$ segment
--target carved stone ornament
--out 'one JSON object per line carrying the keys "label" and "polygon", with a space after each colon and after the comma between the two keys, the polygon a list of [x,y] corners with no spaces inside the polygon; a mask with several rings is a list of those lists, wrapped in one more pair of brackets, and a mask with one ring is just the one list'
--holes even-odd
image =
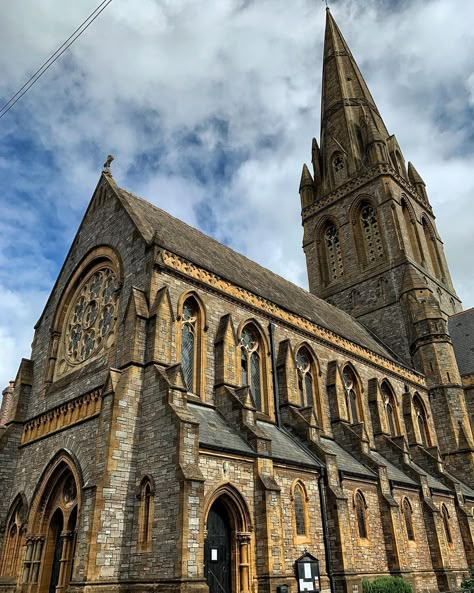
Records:
{"label": "carved stone ornament", "polygon": [[117,314],[119,283],[112,267],[103,267],[95,270],[86,277],[73,297],[67,316],[64,330],[61,361],[57,374],[63,374],[68,370],[88,360],[104,348],[110,347],[114,341],[114,327],[116,322]]}

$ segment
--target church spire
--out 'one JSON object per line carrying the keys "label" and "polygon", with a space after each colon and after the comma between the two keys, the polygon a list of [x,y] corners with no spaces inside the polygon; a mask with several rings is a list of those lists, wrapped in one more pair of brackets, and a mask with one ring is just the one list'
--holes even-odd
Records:
{"label": "church spire", "polygon": [[[388,155],[386,144],[389,134],[375,104],[374,100],[350,50],[330,11],[327,9],[324,51],[321,114],[321,150],[323,170],[322,187],[320,193],[327,193],[342,183],[348,178],[372,164],[373,157],[383,161]],[[370,130],[371,141],[375,138],[382,145],[376,157],[369,155],[366,130]]]}

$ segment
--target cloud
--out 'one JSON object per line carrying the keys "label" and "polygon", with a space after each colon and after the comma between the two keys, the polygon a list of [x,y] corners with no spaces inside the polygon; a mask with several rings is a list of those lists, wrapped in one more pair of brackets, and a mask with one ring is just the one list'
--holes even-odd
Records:
{"label": "cloud", "polygon": [[[2,180],[0,235],[0,330],[2,349],[0,380],[5,383],[14,376],[21,356],[28,356],[34,322],[38,318],[94,188],[107,153],[114,153],[113,173],[119,184],[200,228],[291,280],[306,286],[298,189],[302,163],[310,159],[311,136],[318,136],[324,5],[310,0],[258,0],[224,0],[212,4],[187,0],[145,0],[134,4],[115,0],[88,30],[7,116],[1,119],[0,172]],[[466,306],[474,306],[474,291],[470,278],[468,256],[474,249],[470,223],[472,219],[473,171],[474,41],[470,25],[474,17],[474,7],[469,2],[452,7],[450,0],[422,0],[391,2],[380,0],[341,0],[332,3],[335,16],[365,76],[390,132],[395,132],[407,160],[412,160],[426,181],[454,279]],[[6,7],[0,25],[1,96],[6,100],[97,5],[97,0],[69,3],[66,11],[57,0],[24,0]]]}

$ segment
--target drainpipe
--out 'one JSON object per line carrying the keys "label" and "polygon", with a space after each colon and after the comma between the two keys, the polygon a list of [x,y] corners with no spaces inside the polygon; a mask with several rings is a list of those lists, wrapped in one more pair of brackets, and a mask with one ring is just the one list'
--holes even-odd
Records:
{"label": "drainpipe", "polygon": [[326,568],[329,580],[330,588],[331,593],[336,593],[336,589],[332,569],[332,563],[331,548],[327,518],[326,489],[325,480],[327,480],[327,475],[326,468],[322,466],[320,469],[320,476],[318,480],[319,484],[319,490],[321,514],[323,527],[323,536],[325,552]]}
{"label": "drainpipe", "polygon": [[281,427],[281,421],[279,403],[279,396],[278,379],[276,361],[275,340],[274,333],[276,325],[272,322],[269,325],[270,344],[271,352],[271,362],[272,368],[273,388],[274,402],[275,414],[276,422],[278,427]]}

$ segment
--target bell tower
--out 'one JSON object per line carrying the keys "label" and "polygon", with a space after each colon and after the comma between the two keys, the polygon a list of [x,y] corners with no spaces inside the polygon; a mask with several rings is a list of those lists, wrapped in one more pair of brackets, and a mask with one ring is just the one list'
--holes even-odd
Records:
{"label": "bell tower", "polygon": [[402,151],[394,135],[390,135],[356,62],[329,9],[327,9],[323,68],[320,145],[312,139],[312,174],[305,164],[302,174],[300,188],[304,233],[303,246],[306,257],[310,291],[354,316],[383,341],[406,364],[412,365],[411,339],[402,294],[404,276],[408,269],[415,269],[438,303],[445,317],[461,310],[461,303],[454,290],[449,271],[424,182],[412,163],[406,164]]}
{"label": "bell tower", "polygon": [[312,144],[312,175],[307,166],[303,166],[300,188],[304,233],[303,246],[306,257],[310,291],[336,305],[356,318],[385,343],[402,362],[422,373],[426,377],[441,455],[474,486],[474,441],[453,346],[447,327],[447,317],[463,309],[454,289],[424,182],[412,163],[406,163],[395,135],[390,135],[348,46],[331,14],[327,8],[323,69],[320,146],[314,138]]}

